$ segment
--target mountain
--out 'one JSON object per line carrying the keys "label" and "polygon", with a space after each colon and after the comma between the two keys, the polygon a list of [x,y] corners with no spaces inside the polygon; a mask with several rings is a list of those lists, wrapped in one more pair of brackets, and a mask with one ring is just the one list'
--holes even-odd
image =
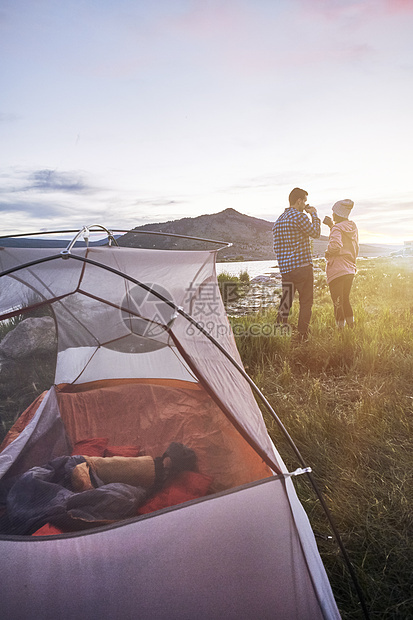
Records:
{"label": "mountain", "polygon": [[224,247],[218,254],[218,259],[222,261],[233,260],[263,260],[275,258],[272,249],[272,223],[265,220],[244,215],[233,209],[229,208],[221,212],[214,214],[176,220],[163,223],[148,224],[134,228],[139,234],[128,233],[118,240],[119,245],[138,247],[149,247],[183,249],[211,249],[219,246],[201,241],[189,241],[173,237],[169,237],[140,234],[149,231],[191,236],[206,239],[210,239],[232,243],[231,248]]}
{"label": "mountain", "polygon": [[[217,258],[218,262],[223,262],[237,260],[270,260],[274,259],[272,236],[272,222],[242,214],[231,208],[215,214],[203,215],[192,218],[188,217],[162,223],[147,224],[133,228],[139,234],[127,233],[118,239],[119,245],[130,247],[155,247],[159,249],[204,249],[217,247],[212,244],[204,242],[183,240],[179,238],[144,234],[147,231],[184,235],[216,240],[233,243],[231,247],[225,247],[218,252]],[[360,256],[369,257],[387,255],[398,246],[360,244]],[[321,235],[319,239],[312,240],[314,257],[323,257],[328,241],[328,236]]]}

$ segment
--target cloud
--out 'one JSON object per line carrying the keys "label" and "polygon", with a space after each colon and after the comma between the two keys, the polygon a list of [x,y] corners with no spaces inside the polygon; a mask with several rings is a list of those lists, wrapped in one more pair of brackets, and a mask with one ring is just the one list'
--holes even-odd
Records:
{"label": "cloud", "polygon": [[339,176],[339,172],[310,172],[306,170],[298,170],[294,171],[285,171],[279,174],[267,175],[260,175],[250,178],[246,178],[244,182],[220,188],[215,192],[224,193],[235,193],[260,189],[264,189],[268,188],[272,190],[286,189],[286,198],[293,187],[298,186],[308,188],[317,182],[321,182],[325,184],[327,181],[331,182]]}
{"label": "cloud", "polygon": [[311,13],[313,16],[317,14],[330,21],[336,21],[341,19],[345,19],[351,21],[357,21],[370,22],[373,17],[397,14],[413,14],[413,0],[298,0],[299,4],[307,11]]}
{"label": "cloud", "polygon": [[362,61],[374,54],[374,46],[366,43],[365,37],[359,34],[359,25],[368,24],[374,13],[368,6],[373,1],[339,0],[298,0],[264,4],[229,0],[224,3],[217,0],[209,2],[189,2],[184,10],[166,16],[164,26],[166,37],[174,37],[179,43],[177,49],[185,52],[190,44],[191,56],[186,55],[185,62],[190,64],[192,58],[209,68],[213,63],[222,73],[231,69],[231,83],[238,74],[258,81],[267,75],[289,74],[292,70],[299,71],[304,77],[309,69],[329,67],[333,64],[351,64]]}
{"label": "cloud", "polygon": [[326,19],[326,20],[333,21],[344,18],[353,19],[359,19],[372,9],[372,4],[374,4],[377,9],[380,4],[380,0],[299,0],[299,3],[303,8],[314,16],[319,15]]}
{"label": "cloud", "polygon": [[89,193],[99,191],[85,182],[83,173],[76,171],[64,172],[48,169],[28,170],[17,168],[12,168],[0,174],[0,181],[5,180],[0,188],[0,194],[14,194],[18,192],[27,192],[48,193],[55,192],[72,194]]}
{"label": "cloud", "polygon": [[[72,192],[83,192],[89,189],[78,174],[74,175],[71,173],[61,173],[48,169],[44,169],[33,172],[29,179],[29,184],[26,190]],[[30,179],[33,183],[30,184]]]}
{"label": "cloud", "polygon": [[408,221],[411,228],[412,219],[411,215],[413,211],[413,202],[408,200],[393,202],[388,199],[380,201],[363,201],[355,205],[360,207],[360,217],[365,220],[370,218],[379,219],[387,221],[399,221],[399,218],[403,218],[406,221]]}
{"label": "cloud", "polygon": [[357,224],[361,233],[372,235],[376,234],[386,237],[390,237],[401,240],[413,239],[413,229],[412,220],[413,202],[410,200],[398,200],[384,199],[380,201],[364,201],[356,202],[354,209],[354,220]]}
{"label": "cloud", "polygon": [[390,14],[394,13],[413,14],[413,0],[384,0],[384,7],[386,11]]}
{"label": "cloud", "polygon": [[[101,197],[102,190],[94,188],[86,182],[83,174],[77,171],[63,172],[47,169],[28,170],[20,167],[11,167],[0,173],[0,212],[2,216],[2,230],[29,229],[38,225],[38,221],[48,221],[50,226],[66,221],[75,222],[75,226],[82,222],[85,216],[92,218],[102,210]],[[96,194],[97,202],[93,199]]]}
{"label": "cloud", "polygon": [[166,199],[160,198],[162,199],[138,199],[134,204],[138,206],[149,206],[160,207],[178,204],[183,204],[187,201],[170,199]]}
{"label": "cloud", "polygon": [[14,215],[21,214],[26,216],[29,218],[37,219],[41,220],[49,218],[57,217],[62,215],[62,207],[59,205],[53,205],[42,202],[36,202],[30,201],[30,202],[19,200],[0,200],[0,213],[13,213]]}

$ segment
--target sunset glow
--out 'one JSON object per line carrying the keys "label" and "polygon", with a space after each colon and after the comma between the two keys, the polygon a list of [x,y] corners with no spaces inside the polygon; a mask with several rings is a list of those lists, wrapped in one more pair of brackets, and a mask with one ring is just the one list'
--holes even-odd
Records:
{"label": "sunset glow", "polygon": [[192,0],[69,2],[18,0],[3,2],[0,14],[1,85],[0,126],[1,154],[0,203],[2,234],[101,223],[107,226],[129,228],[145,223],[216,213],[230,207],[247,215],[274,221],[287,205],[289,191],[296,186],[303,187],[322,216],[330,214],[333,202],[351,197],[362,243],[400,243],[413,238],[412,151],[413,136],[413,0]]}

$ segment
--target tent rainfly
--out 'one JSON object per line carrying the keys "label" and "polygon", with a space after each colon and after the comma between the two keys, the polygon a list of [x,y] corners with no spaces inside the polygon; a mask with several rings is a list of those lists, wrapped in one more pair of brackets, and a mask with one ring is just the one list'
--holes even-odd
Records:
{"label": "tent rainfly", "polygon": [[[217,250],[188,251],[129,248],[112,245],[78,247],[73,243],[65,251],[42,247],[0,247],[0,321],[46,304],[52,308],[57,334],[57,360],[54,385],[23,413],[3,443],[0,455],[0,484],[6,508],[0,535],[1,618],[72,619],[78,617],[100,620],[119,618],[227,619],[334,620],[340,617],[309,521],[297,497],[290,475],[268,434],[249,382],[236,368],[242,365],[218,288],[215,266]],[[157,476],[162,465],[162,486],[133,486],[129,481],[106,481],[97,466],[102,463],[143,464]],[[123,494],[119,504],[114,498],[110,510],[127,503],[126,512],[96,515],[94,504],[85,518],[85,502],[107,496],[108,489]],[[174,456],[161,460],[172,444],[195,455],[196,466],[174,473]],[[86,486],[76,487],[67,472],[87,472]],[[57,469],[64,467],[66,477],[59,493],[55,493]],[[90,455],[85,445],[103,451]]]}

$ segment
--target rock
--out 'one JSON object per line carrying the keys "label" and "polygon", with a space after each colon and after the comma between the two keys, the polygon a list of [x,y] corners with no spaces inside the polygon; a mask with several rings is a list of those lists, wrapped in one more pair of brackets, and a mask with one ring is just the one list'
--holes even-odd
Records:
{"label": "rock", "polygon": [[262,275],[258,275],[250,281],[250,284],[265,283],[270,283],[272,279],[270,276]]}
{"label": "rock", "polygon": [[55,352],[56,348],[56,338],[55,323],[52,317],[47,316],[38,318],[28,318],[20,323],[4,337],[0,344],[0,357],[16,360],[28,357],[34,354],[42,355]]}

